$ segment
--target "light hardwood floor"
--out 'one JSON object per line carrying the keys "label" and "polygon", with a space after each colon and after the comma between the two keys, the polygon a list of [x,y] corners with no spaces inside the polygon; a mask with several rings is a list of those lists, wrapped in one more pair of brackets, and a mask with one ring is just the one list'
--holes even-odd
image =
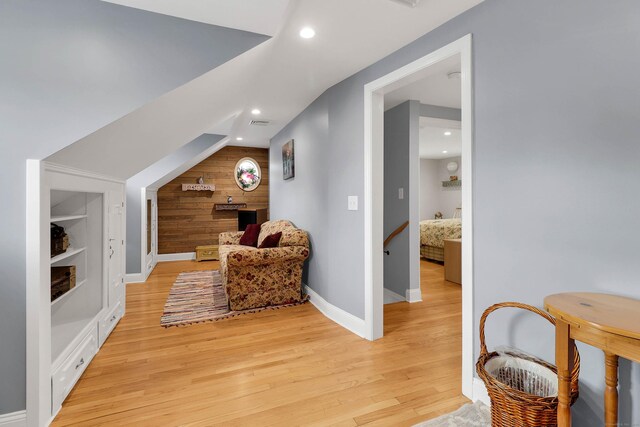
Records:
{"label": "light hardwood floor", "polygon": [[461,395],[461,293],[459,285],[444,281],[443,266],[421,261],[422,303],[402,303],[385,305],[385,337],[374,342],[364,340],[345,330],[325,317],[309,304],[216,322],[166,329],[160,327],[159,321],[168,292],[178,273],[184,271],[218,268],[217,262],[185,262],[159,263],[146,283],[128,285],[126,314],[67,399],[53,425],[112,426],[214,426],[330,426],[408,426],[456,409],[468,400]]}

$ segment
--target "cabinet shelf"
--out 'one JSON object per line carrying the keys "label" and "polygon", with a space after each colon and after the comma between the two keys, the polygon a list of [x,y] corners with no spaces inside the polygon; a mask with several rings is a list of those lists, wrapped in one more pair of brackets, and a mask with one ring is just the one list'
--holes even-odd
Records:
{"label": "cabinet shelf", "polygon": [[82,215],[74,215],[56,216],[52,216],[50,221],[53,223],[69,221],[88,218],[87,217],[86,213]]}
{"label": "cabinet shelf", "polygon": [[442,187],[461,187],[461,180],[455,180],[453,181],[442,181]]}
{"label": "cabinet shelf", "polygon": [[86,250],[86,247],[76,248],[69,247],[66,252],[63,253],[51,258],[51,264],[53,264],[80,253]]}
{"label": "cabinet shelf", "polygon": [[51,302],[52,307],[62,300],[64,300],[68,295],[73,294],[75,290],[79,288],[87,282],[87,280],[86,279],[76,284],[76,286],[65,293]]}

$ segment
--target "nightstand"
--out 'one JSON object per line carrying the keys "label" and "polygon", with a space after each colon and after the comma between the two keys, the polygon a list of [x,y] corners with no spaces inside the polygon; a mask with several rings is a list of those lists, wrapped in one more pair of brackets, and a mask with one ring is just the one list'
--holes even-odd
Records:
{"label": "nightstand", "polygon": [[462,284],[461,261],[461,239],[444,239],[444,256],[445,280],[460,284]]}

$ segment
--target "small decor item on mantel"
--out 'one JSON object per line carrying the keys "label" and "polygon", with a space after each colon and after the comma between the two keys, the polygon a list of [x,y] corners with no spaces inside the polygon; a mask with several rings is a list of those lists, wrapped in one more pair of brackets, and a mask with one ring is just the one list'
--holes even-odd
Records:
{"label": "small decor item on mantel", "polygon": [[261,179],[261,170],[257,161],[252,158],[246,157],[238,161],[235,167],[235,180],[237,185],[244,191],[248,192],[253,191],[260,185]]}
{"label": "small decor item on mantel", "polygon": [[439,211],[435,213],[434,219],[441,219],[443,218],[443,214]]}
{"label": "small decor item on mantel", "polygon": [[287,180],[291,179],[295,177],[295,167],[294,144],[294,140],[292,139],[283,145],[282,150],[283,172],[283,179]]}
{"label": "small decor item on mantel", "polygon": [[209,184],[204,184],[204,180],[203,176],[201,176],[197,179],[197,183],[193,184],[182,184],[182,191],[215,191],[215,185]]}
{"label": "small decor item on mantel", "polygon": [[233,204],[233,197],[230,195],[228,195],[227,198],[227,203],[231,204],[232,202]]}

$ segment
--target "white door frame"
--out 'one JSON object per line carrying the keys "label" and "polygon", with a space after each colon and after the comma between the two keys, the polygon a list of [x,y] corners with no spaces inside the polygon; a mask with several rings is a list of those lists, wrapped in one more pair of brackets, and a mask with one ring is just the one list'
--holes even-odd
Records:
{"label": "white door frame", "polygon": [[384,178],[383,174],[384,158],[384,94],[421,78],[423,73],[431,66],[454,55],[461,55],[462,121],[461,126],[462,144],[462,159],[461,172],[465,181],[462,187],[462,205],[463,209],[462,226],[465,235],[462,241],[462,344],[462,390],[464,395],[471,398],[473,391],[473,232],[472,192],[473,174],[472,168],[473,148],[472,70],[472,36],[469,34],[364,86],[364,193],[365,307],[365,337],[371,341],[383,336],[383,198]]}
{"label": "white door frame", "polygon": [[[148,277],[155,267],[157,263],[157,189],[149,187],[143,187],[141,190],[141,248],[141,278],[144,283]],[[152,229],[151,237],[152,241],[152,247],[151,254],[147,253],[147,226],[147,200],[151,200],[152,209],[151,213]]]}

